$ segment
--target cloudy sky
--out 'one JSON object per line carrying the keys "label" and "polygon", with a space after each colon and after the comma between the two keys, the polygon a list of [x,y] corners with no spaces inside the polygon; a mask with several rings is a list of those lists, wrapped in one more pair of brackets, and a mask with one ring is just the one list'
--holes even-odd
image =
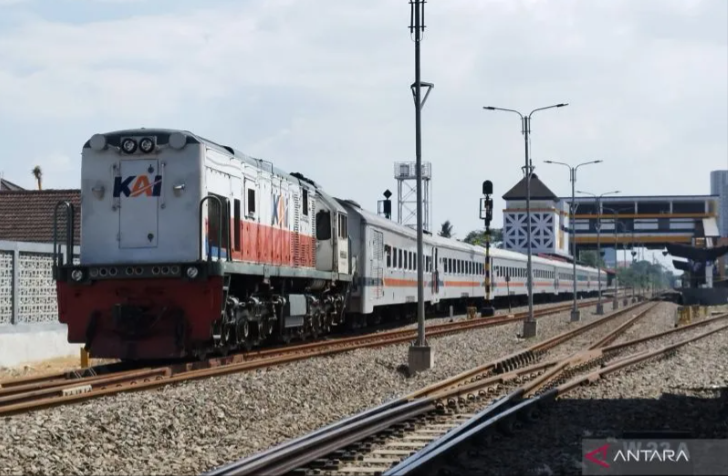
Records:
{"label": "cloudy sky", "polygon": [[[406,0],[0,0],[0,136],[3,142],[0,170],[8,180],[32,188],[31,167],[41,165],[46,188],[74,188],[80,185],[80,147],[93,133],[140,126],[183,128],[315,179],[336,196],[353,199],[373,210],[386,187],[394,191],[393,162],[415,160],[414,107],[409,87],[414,79],[414,45],[407,29],[410,9]],[[423,111],[423,157],[432,163],[434,224],[450,219],[459,238],[478,226],[478,202],[482,180],[494,181],[497,211],[505,206],[500,196],[522,177],[523,145],[518,116],[481,109],[486,104],[525,111],[562,102],[569,107],[535,113],[532,122],[532,151],[537,173],[558,195],[570,193],[567,169],[542,164],[547,159],[574,163],[601,158],[605,163],[580,169],[578,188],[596,193],[619,189],[626,194],[708,194],[710,170],[728,168],[728,1],[720,0],[432,0],[427,3],[425,39],[422,44],[422,80],[436,84]],[[494,225],[500,226],[503,216],[497,212]]]}

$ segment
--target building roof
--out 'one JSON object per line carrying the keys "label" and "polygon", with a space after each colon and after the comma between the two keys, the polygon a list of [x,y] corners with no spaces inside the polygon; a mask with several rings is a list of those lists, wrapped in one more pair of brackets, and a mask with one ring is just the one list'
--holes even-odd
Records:
{"label": "building roof", "polygon": [[[54,209],[59,201],[68,201],[73,204],[75,209],[74,238],[74,244],[80,244],[80,190],[76,189],[64,190],[55,190],[39,190],[0,191],[0,240],[48,243],[53,243]],[[65,243],[65,212],[59,210],[58,221],[59,230],[58,237],[59,241]]]}
{"label": "building roof", "polygon": [[[530,193],[530,198],[533,199],[539,200],[547,199],[556,201],[558,197],[540,180],[536,174],[531,174]],[[526,190],[527,187],[525,175],[518,183],[501,197],[505,200],[525,200],[527,195]]]}
{"label": "building roof", "polygon": [[24,190],[23,188],[7,180],[0,178],[0,191],[19,191]]}

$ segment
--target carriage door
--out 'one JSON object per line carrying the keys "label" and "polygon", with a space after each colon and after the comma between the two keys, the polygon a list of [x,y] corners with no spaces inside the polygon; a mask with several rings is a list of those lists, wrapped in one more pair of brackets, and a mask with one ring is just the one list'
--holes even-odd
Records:
{"label": "carriage door", "polygon": [[372,229],[372,254],[370,262],[372,273],[375,283],[373,295],[373,300],[381,299],[384,295],[384,252],[383,233]]}
{"label": "carriage door", "polygon": [[554,284],[555,292],[558,292],[559,288],[559,274],[558,270],[556,270],[554,271],[555,275]]}
{"label": "carriage door", "polygon": [[157,160],[122,160],[120,164],[120,177],[116,177],[116,182],[114,188],[114,198],[118,197],[120,209],[119,218],[119,248],[156,248],[158,241],[158,221],[159,199],[162,179]]}
{"label": "carriage door", "polygon": [[432,266],[433,266],[432,270],[433,292],[433,302],[437,302],[439,298],[439,264],[438,266],[439,261],[438,250],[436,247],[433,247],[433,262]]}

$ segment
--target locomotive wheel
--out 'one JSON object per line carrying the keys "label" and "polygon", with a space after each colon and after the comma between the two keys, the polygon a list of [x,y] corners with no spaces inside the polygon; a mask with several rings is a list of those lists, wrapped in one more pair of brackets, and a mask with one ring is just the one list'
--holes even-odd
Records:
{"label": "locomotive wheel", "polygon": [[236,335],[238,343],[244,350],[249,351],[252,347],[252,341],[250,335],[250,322],[247,317],[247,313],[242,313],[238,318],[236,325]]}
{"label": "locomotive wheel", "polygon": [[260,342],[266,340],[267,336],[267,328],[266,324],[263,320],[260,320],[257,322],[258,338]]}
{"label": "locomotive wheel", "polygon": [[311,323],[311,336],[315,339],[319,337],[321,333],[321,316],[320,312],[316,311],[312,316]]}

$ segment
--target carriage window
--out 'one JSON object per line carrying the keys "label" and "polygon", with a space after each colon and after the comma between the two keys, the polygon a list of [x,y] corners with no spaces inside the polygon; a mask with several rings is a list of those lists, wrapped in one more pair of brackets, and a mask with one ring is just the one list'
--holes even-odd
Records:
{"label": "carriage window", "polygon": [[400,248],[398,251],[398,268],[403,269],[404,269],[403,252],[402,248],[401,250]]}
{"label": "carriage window", "polygon": [[385,245],[386,263],[387,268],[391,268],[392,266],[391,248],[389,245]]}

